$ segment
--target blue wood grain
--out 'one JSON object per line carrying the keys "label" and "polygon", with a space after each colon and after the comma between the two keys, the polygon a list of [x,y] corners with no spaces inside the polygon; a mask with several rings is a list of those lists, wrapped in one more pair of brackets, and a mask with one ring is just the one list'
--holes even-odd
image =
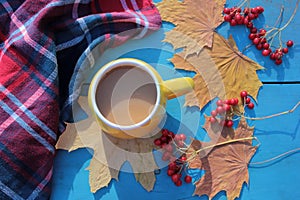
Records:
{"label": "blue wood grain", "polygon": [[[58,150],[55,160],[53,182],[52,200],[80,200],[149,199],[207,199],[207,197],[192,197],[194,186],[185,184],[181,187],[176,187],[166,175],[166,168],[161,168],[161,173],[157,175],[157,179],[153,192],[147,192],[135,179],[132,173],[121,172],[118,181],[113,180],[108,187],[100,190],[94,194],[90,192],[87,167],[92,156],[85,148],[70,153],[66,151]],[[259,200],[270,199],[274,200],[291,199],[300,199],[300,174],[298,170],[300,163],[300,153],[294,153],[271,162],[259,165],[249,165],[249,173],[250,181],[248,186],[244,186],[241,195],[240,200]],[[141,59],[153,65],[165,80],[176,77],[187,76],[191,77],[195,74],[175,70],[169,60],[175,53],[171,45],[161,42],[165,32],[172,29],[172,25],[164,23],[163,28],[144,39],[140,40],[130,41],[119,47],[105,51],[103,55],[96,60],[95,68],[91,70],[90,75],[86,80],[87,84],[96,70],[109,61],[121,57],[132,57]],[[294,113],[260,121],[249,121],[249,124],[255,127],[254,135],[259,139],[261,144],[251,162],[263,161],[293,149],[300,147],[300,107]],[[300,81],[300,68],[298,63],[300,56],[300,37],[296,34],[300,31],[299,16],[299,11],[295,18],[282,35],[283,40],[293,39],[295,43],[283,65],[279,67],[275,65],[253,48],[248,49],[245,54],[265,67],[264,71],[258,72],[260,79],[265,82],[283,82]],[[215,100],[207,106],[201,112],[196,108],[184,108],[184,96],[168,101],[167,108],[168,116],[165,127],[175,132],[182,132],[205,141],[209,139],[202,127],[204,123],[204,114],[209,114],[214,106]],[[258,101],[253,111],[248,111],[249,116],[256,117],[264,116],[291,109],[300,99],[300,84],[265,84],[259,92]],[[281,4],[285,5],[283,24],[287,21],[294,7],[296,0],[279,1],[275,0],[270,1],[264,0],[262,1],[250,1],[253,6],[261,5],[265,7],[265,14],[258,20],[256,25],[260,27],[264,24],[272,24],[278,15]],[[227,38],[232,33],[240,50],[249,44],[247,33],[243,27],[230,27],[224,23],[217,31]],[[198,179],[205,173],[201,171],[189,171],[193,177],[193,181]],[[213,200],[226,200],[225,192],[220,192]],[[234,0],[227,2],[229,7],[234,5],[238,2]],[[165,164],[160,160],[159,155],[155,154],[159,165]],[[130,168],[130,164],[126,163],[123,167]]]}

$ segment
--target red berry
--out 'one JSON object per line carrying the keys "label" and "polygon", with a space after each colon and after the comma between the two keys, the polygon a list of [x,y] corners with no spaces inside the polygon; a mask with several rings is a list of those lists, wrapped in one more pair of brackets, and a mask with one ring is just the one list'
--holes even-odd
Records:
{"label": "red berry", "polygon": [[270,45],[268,43],[264,43],[263,46],[264,49],[269,49]]}
{"label": "red berry", "polygon": [[[249,19],[250,20],[251,20],[255,19],[255,15],[251,13],[248,15]],[[249,27],[248,26],[248,28],[249,28]]]}
{"label": "red berry", "polygon": [[[253,23],[251,22],[249,22],[247,25],[248,28],[251,29],[253,28]],[[248,20],[250,20],[251,21],[250,16]]]}
{"label": "red berry", "polygon": [[248,7],[244,8],[243,14],[244,13],[246,15],[250,14],[248,13],[250,12]]}
{"label": "red berry", "polygon": [[248,17],[245,17],[243,21],[243,24],[246,25],[250,22],[249,21]]}
{"label": "red berry", "polygon": [[286,44],[288,47],[292,47],[293,45],[294,44],[292,40],[288,40]]}
{"label": "red berry", "polygon": [[250,31],[252,33],[257,33],[257,28],[253,27]]}
{"label": "red berry", "polygon": [[255,8],[259,11],[257,12],[260,13],[264,12],[264,8],[262,6],[258,6]]}
{"label": "red berry", "polygon": [[235,18],[236,21],[240,21],[242,17],[239,13],[237,14],[236,14],[234,18]]}
{"label": "red berry", "polygon": [[283,48],[282,51],[283,53],[287,54],[289,50],[287,49],[289,48]]}
{"label": "red berry", "polygon": [[250,33],[248,37],[249,37],[250,40],[252,40],[256,38],[256,34],[252,33]]}
{"label": "red berry", "polygon": [[160,139],[158,138],[154,140],[154,144],[157,146],[161,146],[162,143]]}
{"label": "red berry", "polygon": [[264,46],[260,43],[256,45],[256,48],[259,50],[261,50],[263,47]]}
{"label": "red berry", "polygon": [[174,176],[173,174],[171,178],[174,183],[176,183],[179,179],[180,181],[180,177],[179,174],[174,174]]}
{"label": "red berry", "polygon": [[276,53],[271,53],[270,55],[270,59],[275,60],[276,59],[275,54]]}
{"label": "red berry", "polygon": [[216,110],[212,110],[214,111],[211,111],[211,116],[213,117],[217,116],[218,112]]}
{"label": "red berry", "polygon": [[258,44],[260,43],[260,38],[255,38],[254,40],[253,38],[253,43],[257,45]]}
{"label": "red berry", "polygon": [[166,152],[163,153],[162,160],[165,161],[169,160],[171,156],[171,153],[166,151]]}
{"label": "red berry", "polygon": [[251,101],[252,100],[248,97],[247,97],[245,102],[247,103],[245,104],[249,104]]}
{"label": "red berry", "polygon": [[[239,101],[237,98],[233,98],[233,104],[232,105],[237,105]],[[232,101],[232,100],[231,100]],[[232,103],[232,102],[231,102]]]}
{"label": "red berry", "polygon": [[255,14],[259,12],[258,11],[257,8],[251,8],[250,12],[251,10],[251,13]]}
{"label": "red berry", "polygon": [[223,106],[218,106],[216,110],[219,114],[221,114],[225,112],[225,108],[224,110]]}
{"label": "red berry", "polygon": [[232,26],[236,26],[237,24],[236,20],[234,19],[233,18],[230,22],[231,27]]}
{"label": "red berry", "polygon": [[215,117],[210,117],[209,120],[211,123],[215,123],[217,121]]}
{"label": "red berry", "polygon": [[186,175],[184,179],[186,183],[191,183],[192,179],[192,177],[188,175]]}
{"label": "red berry", "polygon": [[230,15],[226,15],[225,17],[224,15],[224,21],[229,22],[231,21],[232,17]]}
{"label": "red berry", "polygon": [[233,125],[233,121],[231,120],[227,120],[225,125],[228,127],[232,127]]}
{"label": "red berry", "polygon": [[167,170],[167,175],[170,176],[174,175],[175,173],[175,171],[170,169]]}
{"label": "red berry", "polygon": [[177,186],[181,186],[182,185],[182,181],[180,180],[179,180],[174,184]]}
{"label": "red berry", "polygon": [[235,99],[233,98],[231,99],[230,100],[230,105],[237,105],[235,103]]}
{"label": "red berry", "polygon": [[181,139],[182,141],[186,140],[186,135],[184,134],[179,134],[180,141]]}
{"label": "red berry", "polygon": [[163,136],[168,136],[169,135],[169,131],[167,129],[163,129],[161,133],[162,133]]}
{"label": "red berry", "polygon": [[223,12],[226,14],[230,14],[231,10],[230,8],[224,8]]}
{"label": "red berry", "polygon": [[187,157],[185,156],[183,156],[179,159],[183,162],[185,162],[187,159]]}
{"label": "red berry", "polygon": [[260,36],[264,36],[266,34],[266,30],[264,29],[260,29],[259,34]]}
{"label": "red berry", "polygon": [[163,149],[169,152],[172,152],[173,150],[173,148],[171,144],[166,144],[162,146]]}
{"label": "red berry", "polygon": [[216,103],[217,106],[222,106],[223,105],[223,101],[222,100],[218,100]]}
{"label": "red berry", "polygon": [[248,97],[246,96],[248,95],[247,91],[241,91],[240,95],[241,97],[242,98]]}
{"label": "red berry", "polygon": [[231,106],[227,104],[224,104],[223,106],[225,111],[230,111],[231,110]]}
{"label": "red berry", "polygon": [[168,169],[174,170],[174,172],[177,168],[177,166],[175,162],[171,162],[170,164],[169,162]]}
{"label": "red berry", "polygon": [[251,102],[246,106],[250,109],[253,109],[254,108],[254,104]]}
{"label": "red berry", "polygon": [[167,136],[162,136],[160,139],[162,143],[162,144],[168,142],[168,140]]}
{"label": "red berry", "polygon": [[226,99],[225,101],[224,99],[224,104],[232,105],[230,103],[230,99]]}
{"label": "red berry", "polygon": [[269,56],[270,52],[268,49],[264,49],[262,52],[262,55],[265,56]]}
{"label": "red berry", "polygon": [[280,65],[282,63],[282,59],[276,59],[275,62],[276,65]]}

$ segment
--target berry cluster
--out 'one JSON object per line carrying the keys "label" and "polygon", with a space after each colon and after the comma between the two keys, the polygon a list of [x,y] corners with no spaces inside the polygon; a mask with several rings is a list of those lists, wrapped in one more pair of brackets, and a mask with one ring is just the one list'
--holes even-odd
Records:
{"label": "berry cluster", "polygon": [[[238,106],[239,100],[238,98],[231,98],[233,99],[219,100],[216,102],[216,106],[217,106],[215,110],[211,111],[211,116],[209,119],[209,120],[211,123],[215,123],[219,120],[216,119],[218,118],[222,119],[218,122],[223,126],[229,127],[232,127],[234,123],[233,122],[232,118],[235,114],[235,110],[238,110]],[[242,102],[244,106],[249,107],[247,108],[252,109],[254,108],[254,104],[252,103],[250,97],[249,99],[247,91],[241,91],[240,96]]]}
{"label": "berry cluster", "polygon": [[283,55],[287,54],[289,50],[286,48],[293,46],[293,41],[291,40],[287,41],[286,46],[288,46],[284,48],[280,47],[275,50],[274,52],[272,51],[270,43],[268,43],[268,39],[266,37],[268,33],[265,29],[261,28],[261,29],[256,28],[253,24],[252,20],[258,18],[260,14],[264,13],[264,8],[261,6],[251,8],[247,7],[242,10],[240,7],[224,8],[223,12],[224,12],[225,16],[224,17],[224,21],[229,22],[231,26],[241,25],[245,25],[249,30],[250,32],[248,36],[249,38],[256,47],[257,49],[262,51],[262,55],[265,56],[270,56],[270,60],[274,60],[275,64],[279,65],[282,63],[282,59]]}
{"label": "berry cluster", "polygon": [[[177,147],[181,148],[185,146],[186,135],[182,134],[176,134],[176,135],[172,132],[166,129],[163,129],[161,133],[162,133],[161,137],[154,140],[154,144],[159,147],[162,148],[163,152],[162,160],[167,161],[169,161],[167,173],[171,178],[175,185],[177,186],[181,186],[182,182],[181,177],[182,177],[182,173],[187,164],[187,158],[185,154],[180,155],[177,159],[175,155],[177,151]],[[192,177],[188,175],[184,176],[184,180],[187,184],[192,182]]]}
{"label": "berry cluster", "polygon": [[254,27],[252,21],[253,20],[258,18],[260,14],[264,12],[264,8],[260,6],[252,8],[245,7],[243,11],[242,10],[240,7],[224,8],[224,11],[223,11],[225,15],[224,17],[224,21],[229,22],[231,26],[241,25],[245,25],[250,29]]}

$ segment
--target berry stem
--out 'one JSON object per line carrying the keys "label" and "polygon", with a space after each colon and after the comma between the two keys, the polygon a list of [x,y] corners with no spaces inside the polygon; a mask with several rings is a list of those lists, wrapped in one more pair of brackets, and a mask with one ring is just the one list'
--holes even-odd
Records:
{"label": "berry stem", "polygon": [[282,115],[289,114],[293,112],[299,107],[300,103],[300,100],[293,108],[287,111],[282,112],[266,116],[262,117],[249,117],[242,115],[240,116],[243,118],[250,120],[262,120],[271,118],[276,117]]}
{"label": "berry stem", "polygon": [[251,166],[252,165],[259,165],[267,163],[275,160],[281,158],[290,154],[296,153],[300,151],[300,148],[296,148],[294,149],[293,149],[289,151],[285,152],[281,154],[266,160],[257,162],[253,162],[247,163]]}
{"label": "berry stem", "polygon": [[297,0],[293,13],[286,24],[282,27],[280,29],[281,31],[285,29],[291,22],[295,16],[296,15],[300,0]]}

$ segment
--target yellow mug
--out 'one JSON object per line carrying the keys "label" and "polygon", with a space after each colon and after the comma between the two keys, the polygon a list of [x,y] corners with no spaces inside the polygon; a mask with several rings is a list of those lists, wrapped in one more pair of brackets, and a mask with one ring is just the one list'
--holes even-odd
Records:
{"label": "yellow mug", "polygon": [[187,93],[193,90],[194,84],[193,79],[188,77],[179,78],[163,81],[158,72],[151,66],[143,61],[131,58],[122,58],[110,62],[102,67],[94,76],[90,85],[88,95],[89,105],[95,118],[103,131],[115,137],[127,139],[148,137],[157,133],[161,127],[159,127],[166,115],[165,105],[167,100]]}

